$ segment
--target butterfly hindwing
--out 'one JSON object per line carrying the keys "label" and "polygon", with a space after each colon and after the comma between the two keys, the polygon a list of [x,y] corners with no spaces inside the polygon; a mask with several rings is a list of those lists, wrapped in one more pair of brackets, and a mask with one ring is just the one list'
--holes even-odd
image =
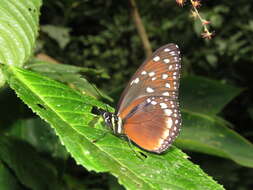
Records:
{"label": "butterfly hindwing", "polygon": [[123,118],[124,127],[123,132],[134,142],[139,146],[147,150],[158,153],[162,152],[168,148],[171,144],[178,134],[180,128],[181,122],[181,118],[178,107],[178,103],[175,101],[162,96],[152,96],[150,97],[145,97],[138,99],[130,104],[128,107],[129,110],[127,110],[119,115],[119,117]]}

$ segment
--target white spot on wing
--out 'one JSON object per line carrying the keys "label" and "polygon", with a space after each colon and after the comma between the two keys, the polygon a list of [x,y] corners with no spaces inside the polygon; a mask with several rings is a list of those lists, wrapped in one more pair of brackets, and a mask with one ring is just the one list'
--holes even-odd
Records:
{"label": "white spot on wing", "polygon": [[167,63],[166,64],[170,62],[170,61],[171,60],[167,59],[162,60],[165,62],[163,63]]}
{"label": "white spot on wing", "polygon": [[165,48],[164,51],[165,52],[169,52],[171,50],[169,48]]}
{"label": "white spot on wing", "polygon": [[134,82],[135,83],[137,84],[140,80],[139,79],[139,78],[136,78]]}
{"label": "white spot on wing", "polygon": [[162,135],[162,138],[165,139],[169,136],[170,130],[169,131],[168,129],[164,131]]}
{"label": "white spot on wing", "polygon": [[149,98],[146,100],[149,104],[151,101],[151,99]]}
{"label": "white spot on wing", "polygon": [[170,95],[169,92],[165,92],[161,94],[164,96],[169,96]]}
{"label": "white spot on wing", "polygon": [[138,77],[132,81],[130,85],[133,85],[131,84],[136,83],[137,84],[140,80]]}
{"label": "white spot on wing", "polygon": [[166,79],[168,76],[168,74],[162,74],[162,79]]}
{"label": "white spot on wing", "polygon": [[156,62],[160,60],[160,58],[161,57],[157,56],[152,59]]}
{"label": "white spot on wing", "polygon": [[152,80],[153,81],[157,79],[156,77],[152,77],[151,81]]}
{"label": "white spot on wing", "polygon": [[150,93],[154,92],[154,89],[153,89],[149,87],[147,87],[146,90],[146,92]]}
{"label": "white spot on wing", "polygon": [[166,109],[167,108],[167,104],[163,103],[160,103],[160,107],[163,109]]}
{"label": "white spot on wing", "polygon": [[142,71],[141,74],[142,75],[146,75],[148,73],[146,71]]}
{"label": "white spot on wing", "polygon": [[169,116],[166,122],[167,126],[167,128],[171,129],[170,128],[172,127],[173,123],[171,116],[170,118]]}
{"label": "white spot on wing", "polygon": [[166,83],[165,86],[167,88],[171,88],[170,83]]}
{"label": "white spot on wing", "polygon": [[155,72],[150,72],[149,75],[151,77],[155,75]]}
{"label": "white spot on wing", "polygon": [[171,116],[172,112],[172,110],[170,109],[165,109],[164,112],[167,116]]}
{"label": "white spot on wing", "polygon": [[156,105],[158,103],[156,101],[152,101],[151,103],[152,105]]}

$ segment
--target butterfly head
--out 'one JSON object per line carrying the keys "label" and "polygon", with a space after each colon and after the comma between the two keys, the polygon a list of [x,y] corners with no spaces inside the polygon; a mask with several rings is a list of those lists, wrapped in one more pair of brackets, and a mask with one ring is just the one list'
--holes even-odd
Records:
{"label": "butterfly head", "polygon": [[102,109],[99,109],[100,114],[103,118],[106,124],[113,132],[113,133],[117,134],[121,134],[122,132],[122,120],[116,115],[110,112],[106,111]]}

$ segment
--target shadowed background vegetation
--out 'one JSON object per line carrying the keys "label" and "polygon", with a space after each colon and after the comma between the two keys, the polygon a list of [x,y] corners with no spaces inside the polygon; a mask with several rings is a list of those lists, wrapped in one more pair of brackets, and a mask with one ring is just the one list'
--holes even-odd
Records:
{"label": "shadowed background vegetation", "polygon": [[[248,190],[253,188],[253,150],[252,146],[253,136],[253,103],[252,99],[253,65],[253,42],[252,37],[253,27],[252,4],[250,0],[234,1],[203,1],[203,5],[200,9],[201,15],[211,22],[211,30],[215,31],[215,36],[212,40],[201,39],[202,27],[200,21],[193,19],[190,15],[190,3],[181,8],[172,0],[155,0],[149,1],[141,0],[137,2],[139,12],[153,51],[166,43],[172,42],[179,45],[183,57],[182,66],[182,85],[180,89],[183,115],[183,132],[175,145],[180,148],[189,155],[192,162],[199,165],[207,173],[227,189],[236,190]],[[45,60],[45,55],[52,57],[56,63],[47,65],[41,61],[30,60],[24,67],[64,83],[77,90],[95,97],[115,107],[122,91],[132,75],[145,59],[145,52],[132,17],[130,3],[125,0],[84,0],[80,1],[68,0],[57,0],[53,1],[45,0],[41,9],[39,37],[36,44],[35,53],[39,59]],[[49,188],[42,181],[48,181],[56,189],[124,189],[115,178],[106,173],[89,172],[78,165],[60,143],[54,131],[43,121],[38,118],[6,85],[0,92],[1,115],[0,120],[0,132],[11,137],[12,141],[0,137],[0,174],[11,180],[5,185],[15,189],[45,189]],[[36,174],[43,180],[32,183],[31,179],[24,177],[26,172],[10,167],[11,163],[17,163],[17,160],[6,161],[8,156],[15,157],[23,154],[17,150],[25,149],[30,154],[19,157],[24,162],[16,168],[24,168],[32,173]],[[39,162],[33,166],[50,175],[46,176],[40,176],[27,161],[26,156]],[[16,151],[10,152],[2,147],[8,147]],[[47,161],[41,164],[41,157]]]}

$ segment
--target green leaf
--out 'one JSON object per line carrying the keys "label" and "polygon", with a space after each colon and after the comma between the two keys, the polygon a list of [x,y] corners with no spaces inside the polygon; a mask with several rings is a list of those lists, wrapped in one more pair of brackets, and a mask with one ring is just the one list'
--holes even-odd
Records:
{"label": "green leaf", "polygon": [[1,190],[21,190],[21,188],[18,183],[17,179],[12,174],[6,166],[5,168],[5,166],[0,160],[0,184]]}
{"label": "green leaf", "polygon": [[48,34],[52,39],[56,40],[60,47],[61,48],[63,49],[70,41],[70,36],[69,34],[71,30],[70,28],[63,27],[59,26],[49,25],[45,25],[41,26],[41,31],[42,31]]}
{"label": "green leaf", "polygon": [[183,128],[181,133],[179,137],[175,142],[177,146],[183,149],[200,152],[204,153],[223,157],[228,158],[243,166],[249,167],[253,167],[253,145],[247,140],[234,131],[227,127],[227,123],[215,117],[209,116],[204,114],[188,112],[185,110],[183,110]]}
{"label": "green leaf", "polygon": [[20,139],[29,143],[35,147],[37,151],[45,153],[49,153],[55,158],[65,160],[68,158],[68,154],[65,149],[65,148],[60,142],[58,138],[52,128],[45,122],[38,118],[34,119],[19,120],[16,122],[11,126],[11,130],[8,131],[8,135],[10,135]]}
{"label": "green leaf", "polygon": [[224,107],[226,105],[243,90],[230,86],[231,85],[222,84],[219,82],[202,77],[190,76],[191,77],[186,77],[182,79],[180,89],[181,98],[180,96],[181,106],[183,109],[190,110],[190,111],[210,115],[214,115],[219,113]]}
{"label": "green leaf", "polygon": [[95,85],[89,83],[81,74],[82,73],[87,73],[90,75],[96,76],[97,77],[103,75],[104,70],[97,70],[88,68],[80,67],[64,64],[54,64],[45,62],[37,61],[30,64],[25,67],[28,68],[34,71],[38,72],[55,80],[68,84],[69,86],[78,90],[82,93],[98,98],[102,97],[112,102],[114,100],[107,95],[98,89],[97,89]]}
{"label": "green leaf", "polygon": [[57,175],[55,168],[47,161],[41,158],[37,153],[34,148],[29,145],[29,144],[11,137],[3,136],[3,134],[0,138],[0,160],[1,160],[8,165],[8,167],[12,169],[19,180],[22,184],[29,188],[36,190],[46,190],[44,189],[54,190],[59,188],[61,184],[58,184]]}
{"label": "green leaf", "polygon": [[20,1],[14,0],[1,0],[0,7],[0,16],[1,14],[0,23],[0,40],[1,44],[0,55],[0,63],[12,65],[21,66],[27,61],[31,54],[35,45],[35,41],[38,34],[38,28],[39,10],[41,5],[41,1],[39,0]]}
{"label": "green leaf", "polygon": [[70,74],[83,73],[88,73],[93,75],[100,76],[105,71],[96,69],[81,67],[65,64],[56,64],[43,61],[35,60],[33,62],[27,65],[26,64],[26,68],[41,73],[51,73],[53,74],[58,73],[62,73],[66,74],[66,73]]}
{"label": "green leaf", "polygon": [[149,189],[162,189],[181,190],[185,189],[190,190],[219,190],[224,188],[219,185],[203,172],[200,168],[189,161],[187,155],[173,146],[167,153],[160,155],[145,152],[136,147],[133,148],[138,152],[142,152],[147,156],[140,159],[129,146],[126,141],[109,133],[103,138],[101,138],[105,131],[101,129],[101,123],[102,119],[98,120],[99,119],[90,112],[93,106],[101,107],[105,109],[105,105],[90,97],[79,93],[64,85],[35,73],[21,69],[13,67],[5,67],[5,73],[8,77],[8,82],[22,100],[35,112],[48,122],[55,130],[61,141],[66,147],[77,163],[85,167],[89,170],[93,170],[97,172],[109,172],[118,178],[120,184],[122,184],[128,189]]}
{"label": "green leaf", "polygon": [[180,148],[228,158],[243,166],[253,167],[253,145],[243,137],[227,127],[232,124],[230,124],[219,117],[215,115],[220,112],[226,105],[230,101],[242,91],[240,89],[227,85],[219,83],[219,82],[201,77],[187,77],[182,80],[181,90],[182,96],[181,98],[182,102],[183,124],[182,131],[179,137],[176,141],[176,145]]}

